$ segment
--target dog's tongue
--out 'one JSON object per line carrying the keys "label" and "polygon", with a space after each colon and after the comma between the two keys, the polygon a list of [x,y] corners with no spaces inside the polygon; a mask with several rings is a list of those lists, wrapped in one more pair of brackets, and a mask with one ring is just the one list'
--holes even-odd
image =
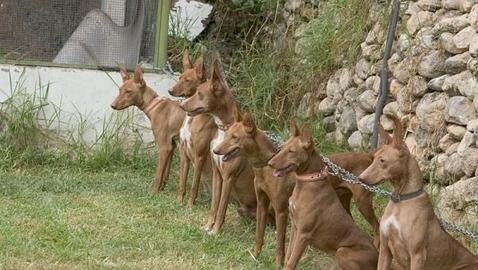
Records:
{"label": "dog's tongue", "polygon": [[281,170],[274,170],[273,175],[276,177],[280,177],[284,176],[284,172]]}

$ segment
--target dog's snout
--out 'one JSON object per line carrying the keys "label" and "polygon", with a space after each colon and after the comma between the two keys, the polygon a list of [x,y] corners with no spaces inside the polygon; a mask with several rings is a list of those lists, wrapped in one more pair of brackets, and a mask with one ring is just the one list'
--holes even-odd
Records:
{"label": "dog's snout", "polygon": [[215,147],[213,150],[213,153],[217,155],[221,155],[217,149]]}
{"label": "dog's snout", "polygon": [[111,104],[110,107],[115,110],[117,109],[116,105],[115,104]]}

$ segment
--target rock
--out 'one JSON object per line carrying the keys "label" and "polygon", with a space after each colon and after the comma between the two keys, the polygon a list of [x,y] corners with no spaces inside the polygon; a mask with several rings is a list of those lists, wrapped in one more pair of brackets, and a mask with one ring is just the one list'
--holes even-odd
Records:
{"label": "rock", "polygon": [[335,130],[334,135],[335,135],[335,139],[336,143],[341,144],[345,144],[347,139],[347,137],[342,134],[339,129]]}
{"label": "rock", "polygon": [[455,153],[448,157],[448,158],[444,163],[444,172],[447,179],[446,179],[445,183],[449,184],[454,182],[466,174],[463,171],[463,162],[462,158],[459,154]]}
{"label": "rock", "polygon": [[434,78],[440,76],[444,74],[444,68],[446,57],[443,52],[436,50],[434,50],[424,56],[419,63],[417,69],[418,74],[419,74],[427,78]]}
{"label": "rock", "polygon": [[411,46],[411,44],[412,40],[410,36],[406,34],[401,34],[398,39],[396,45],[398,53],[402,54],[408,50]]}
{"label": "rock", "polygon": [[437,35],[442,33],[445,32],[456,33],[463,29],[464,28],[470,25],[469,21],[468,20],[468,14],[464,14],[460,16],[443,17],[433,28],[433,32],[437,34]]}
{"label": "rock", "polygon": [[[472,133],[467,131],[463,137],[457,149],[457,153],[463,156],[466,150],[472,146],[475,142],[475,135]],[[472,167],[475,168],[477,167]],[[474,168],[473,171],[474,173]]]}
{"label": "rock", "polygon": [[348,103],[352,104],[356,103],[357,99],[358,96],[364,91],[363,87],[352,87],[345,91],[343,97]]}
{"label": "rock", "polygon": [[394,128],[394,122],[389,117],[385,115],[381,115],[380,120],[380,122],[383,128],[387,131],[392,131]]}
{"label": "rock", "polygon": [[453,37],[453,41],[456,47],[455,48],[468,50],[471,41],[476,34],[476,32],[474,28],[470,26],[464,28]]}
{"label": "rock", "polygon": [[396,79],[392,79],[389,86],[389,91],[392,96],[396,98],[401,91],[403,91],[403,90],[405,86],[402,84]]}
{"label": "rock", "polygon": [[401,83],[405,84],[407,83],[410,76],[410,70],[413,68],[411,59],[409,58],[405,58],[402,62],[398,63],[393,71],[393,77],[394,77]]}
{"label": "rock", "polygon": [[435,91],[443,91],[442,85],[443,86],[445,79],[450,75],[444,75],[433,79],[428,82],[427,87]]}
{"label": "rock", "polygon": [[324,116],[328,116],[333,114],[335,110],[335,105],[332,100],[332,99],[328,97],[324,99],[319,103],[319,105],[318,112]]}
{"label": "rock", "polygon": [[445,32],[441,34],[439,39],[442,46],[446,51],[453,54],[457,54],[462,53],[466,51],[466,48],[457,48],[453,40],[454,34],[447,32]]}
{"label": "rock", "polygon": [[284,3],[284,8],[288,11],[293,12],[297,10],[306,4],[304,0],[287,0],[285,4]]}
{"label": "rock", "polygon": [[462,6],[463,0],[442,0],[442,4],[443,8],[448,9],[453,9],[460,10]]}
{"label": "rock", "polygon": [[384,30],[381,23],[380,22],[376,22],[378,23],[375,23],[371,31],[369,31],[365,40],[366,43],[369,44],[382,44],[385,39],[386,32]]}
{"label": "rock", "polygon": [[466,129],[471,132],[472,132],[477,135],[478,135],[478,119],[473,119],[475,120],[470,120],[467,124],[467,125]]}
{"label": "rock", "polygon": [[471,99],[478,95],[478,83],[475,77],[472,73],[468,71],[463,72],[452,76],[447,77],[444,82],[442,87],[444,91],[445,91],[451,95],[456,95],[454,94],[459,93]]}
{"label": "rock", "polygon": [[322,119],[322,123],[326,132],[331,132],[335,130],[336,128],[335,116],[329,116]]}
{"label": "rock", "polygon": [[328,97],[332,99],[336,102],[338,102],[338,99],[340,99],[341,95],[340,91],[341,92],[339,84],[335,78],[334,76],[331,76],[328,81],[326,86],[326,90],[327,96]]}
{"label": "rock", "polygon": [[396,100],[398,103],[400,111],[405,114],[412,113],[414,112],[416,107],[417,107],[419,100],[415,99],[407,90],[406,88],[402,88],[398,93],[396,97]]}
{"label": "rock", "polygon": [[371,76],[370,78],[369,76],[365,82],[365,85],[367,89],[371,89],[377,96],[380,90],[380,80],[381,80],[379,76]]}
{"label": "rock", "polygon": [[408,133],[404,141],[409,150],[412,155],[416,156],[419,154],[420,150],[420,149],[416,141],[416,137],[415,134],[411,133]]}
{"label": "rock", "polygon": [[461,72],[467,69],[467,66],[468,62],[471,58],[470,52],[466,52],[461,54],[455,55],[446,59],[445,64],[445,72],[447,73],[456,74]]}
{"label": "rock", "polygon": [[[478,149],[476,148],[466,148],[461,155],[458,153],[463,160],[463,170],[466,176],[470,177],[471,176],[475,173],[475,171],[478,166]],[[457,152],[459,151],[458,149]]]}
{"label": "rock", "polygon": [[448,149],[447,148],[445,152],[447,155],[451,155],[457,152],[458,147],[460,143],[458,142],[456,143],[452,143],[454,144],[450,145]]}
{"label": "rock", "polygon": [[385,105],[383,109],[383,113],[386,114],[390,114],[398,116],[400,118],[404,117],[403,116],[402,112],[399,110],[399,106],[397,101],[393,101]]}
{"label": "rock", "polygon": [[469,13],[474,5],[478,3],[478,1],[476,0],[463,0],[462,6],[461,10],[464,12]]}
{"label": "rock", "polygon": [[454,144],[457,143],[449,134],[444,135],[439,141],[439,149],[440,149],[444,152]]}
{"label": "rock", "polygon": [[447,127],[447,131],[453,139],[458,140],[462,140],[467,130],[465,127],[457,125],[450,125],[448,126]]}
{"label": "rock", "polygon": [[422,10],[415,2],[409,2],[404,14],[407,15],[411,16],[412,15],[417,13]]}
{"label": "rock", "polygon": [[360,85],[364,83],[364,80],[357,76],[359,75],[355,74],[354,74],[352,78],[353,78],[353,81],[355,85]]}
{"label": "rock", "polygon": [[432,26],[434,22],[435,18],[433,13],[428,11],[420,11],[417,13],[413,14],[407,22],[406,25],[408,32],[409,33],[413,35],[414,34],[420,29],[423,27],[428,26]]}
{"label": "rock", "polygon": [[443,125],[445,117],[444,110],[447,104],[448,99],[447,94],[436,92],[425,94],[418,104],[416,110],[416,114],[421,126],[427,131],[435,131]]}
{"label": "rock", "polygon": [[311,100],[312,96],[312,94],[311,92],[307,92],[302,98],[297,110],[297,116],[299,116],[305,118],[310,117],[313,113],[313,107],[311,106],[312,102]]}
{"label": "rock", "polygon": [[367,90],[357,97],[357,102],[358,104],[364,111],[369,113],[374,112],[376,103],[377,101],[377,97],[374,92],[373,90]]}
{"label": "rock", "polygon": [[441,5],[441,0],[420,0],[415,4],[423,10],[431,11],[433,12],[441,8],[442,4]]}
{"label": "rock", "polygon": [[362,48],[362,56],[367,60],[371,61],[375,61],[382,58],[383,54],[383,50],[381,45],[375,44],[371,45],[368,45]]}
{"label": "rock", "polygon": [[462,180],[457,182],[452,185],[448,186],[441,191],[437,207],[437,209],[440,209],[439,215],[447,221],[454,223],[462,224],[466,226],[472,226],[478,224],[478,215],[476,215],[476,206],[478,203],[478,177],[475,177]]}
{"label": "rock", "polygon": [[366,59],[362,58],[361,58],[356,65],[355,70],[356,73],[358,77],[364,80],[367,79],[368,76],[371,68],[371,64]]}
{"label": "rock", "polygon": [[473,104],[475,108],[476,111],[478,111],[478,95],[476,96],[475,96],[473,100]]}
{"label": "rock", "polygon": [[349,145],[353,150],[360,151],[365,149],[368,145],[368,141],[366,140],[365,139],[361,132],[357,130],[358,131],[353,132],[347,141]]}
{"label": "rock", "polygon": [[466,97],[460,96],[454,96],[456,97],[451,97],[448,101],[446,108],[445,116],[445,120],[448,122],[457,124],[461,125],[465,125],[471,120],[478,118],[476,111],[472,103]]}
{"label": "rock", "polygon": [[438,49],[438,41],[431,27],[424,27],[418,31],[416,35],[416,39],[418,39],[420,45],[425,48],[432,49]]}
{"label": "rock", "polygon": [[414,97],[420,97],[424,95],[427,91],[427,80],[421,76],[419,76],[417,75],[410,78],[407,85],[408,91],[410,91]]}
{"label": "rock", "polygon": [[336,73],[338,80],[339,90],[340,88],[342,94],[344,92],[352,86],[353,82],[352,76],[352,72],[347,68],[340,68]]}
{"label": "rock", "polygon": [[478,31],[478,5],[474,5],[471,9],[471,10],[468,16],[468,21],[471,26],[476,30]]}
{"label": "rock", "polygon": [[357,124],[355,116],[355,112],[353,108],[351,107],[346,107],[342,113],[338,124],[338,129],[344,136],[348,136],[354,131],[357,129]]}
{"label": "rock", "polygon": [[478,36],[476,33],[471,39],[470,41],[469,52],[473,57],[477,57],[478,55]]}
{"label": "rock", "polygon": [[375,114],[373,114],[375,113],[364,116],[358,123],[358,130],[364,134],[372,134],[373,130],[373,125]]}
{"label": "rock", "polygon": [[432,168],[435,168],[434,179],[436,182],[440,183],[445,177],[444,168],[444,164],[446,160],[448,157],[448,155],[441,153],[443,154],[439,154],[433,157],[431,161]]}
{"label": "rock", "polygon": [[392,73],[393,73],[395,69],[399,62],[403,60],[402,56],[396,52],[392,54],[388,61],[389,69]]}

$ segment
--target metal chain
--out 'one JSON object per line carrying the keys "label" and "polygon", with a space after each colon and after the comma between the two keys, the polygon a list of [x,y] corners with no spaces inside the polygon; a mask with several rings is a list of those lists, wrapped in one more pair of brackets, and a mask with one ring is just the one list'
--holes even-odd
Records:
{"label": "metal chain", "polygon": [[[367,190],[371,192],[376,193],[388,197],[392,197],[392,192],[379,188],[375,186],[371,186],[365,183],[358,177],[343,168],[342,168],[334,163],[328,158],[324,156],[321,156],[322,159],[327,166],[330,170],[329,173],[340,178],[341,179],[346,182],[359,185],[363,187]],[[465,227],[455,224],[449,222],[443,219],[438,217],[438,220],[442,228],[449,232],[457,232],[462,234],[471,239],[478,241],[478,234],[466,229]]]}

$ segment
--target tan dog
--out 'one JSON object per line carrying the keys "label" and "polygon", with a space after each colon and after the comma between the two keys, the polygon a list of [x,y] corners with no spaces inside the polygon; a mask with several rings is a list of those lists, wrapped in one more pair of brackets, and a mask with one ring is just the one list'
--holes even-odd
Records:
{"label": "tan dog", "polygon": [[[180,130],[181,156],[187,157],[181,159],[180,170],[180,186],[177,199],[179,201],[184,200],[187,179],[190,163],[192,161],[194,168],[193,182],[191,188],[190,196],[188,202],[189,207],[193,205],[197,196],[200,182],[202,178],[208,192],[211,193],[212,171],[212,167],[210,149],[210,143],[217,132],[217,127],[210,115],[205,114],[201,114],[193,117],[187,115]],[[195,94],[198,86],[206,81],[207,76],[202,56],[197,59],[193,66],[187,50],[183,53],[183,73],[181,74],[177,83],[169,92],[172,96],[183,97],[189,97]]]}
{"label": "tan dog", "polygon": [[442,229],[437,218],[434,213],[432,204],[427,194],[423,189],[423,178],[416,159],[412,156],[402,139],[403,135],[403,129],[399,119],[395,116],[391,116],[395,123],[395,129],[393,139],[380,126],[380,135],[385,143],[375,154],[373,163],[360,176],[366,183],[374,185],[389,180],[394,188],[394,195],[386,207],[381,219],[380,232],[380,250],[378,270],[390,269],[393,257],[401,269],[424,270],[465,270],[478,269],[478,257],[472,254]]}
{"label": "tan dog", "polygon": [[[228,155],[220,156],[213,154],[213,180],[212,199],[208,222],[203,228],[212,234],[218,233],[224,221],[227,208],[231,193],[233,190],[233,197],[238,201],[239,205],[238,211],[243,215],[254,218],[256,210],[256,199],[254,189],[252,166],[245,159],[241,158],[237,158],[230,162],[225,162],[229,157]],[[238,106],[231,91],[226,84],[219,69],[219,62],[216,60],[213,65],[211,78],[197,88],[197,92],[192,96],[181,103],[181,107],[191,116],[210,113],[219,129],[211,143],[211,150],[213,149],[223,141],[226,127],[234,122],[233,111],[238,110]]]}
{"label": "tan dog", "polygon": [[168,99],[159,97],[156,92],[147,86],[143,78],[143,73],[141,68],[137,66],[132,79],[124,67],[120,67],[120,73],[124,84],[119,89],[119,94],[110,106],[116,110],[122,110],[131,106],[135,106],[142,110],[151,121],[151,126],[155,139],[159,154],[155,180],[152,188],[154,192],[159,192],[163,188],[168,176],[172,157],[175,146],[175,140],[179,134],[179,130],[184,120],[185,114],[183,110],[179,107],[178,103]]}
{"label": "tan dog", "polygon": [[[327,169],[319,154],[315,149],[312,136],[308,128],[304,127],[301,135],[292,123],[290,132],[291,136],[279,152],[269,161],[269,165],[277,170],[273,173],[277,176],[282,176],[295,171],[296,184],[292,195],[289,201],[289,207],[292,223],[291,235],[286,257],[286,269],[295,269],[304,250],[310,244],[315,247],[326,252],[335,252],[336,261],[341,269],[348,270],[376,270],[378,254],[370,239],[360,230],[343,207],[336,193],[331,184]],[[356,173],[358,169],[340,165],[349,171]]]}
{"label": "tan dog", "polygon": [[273,175],[273,169],[266,164],[274,156],[278,149],[274,144],[261,130],[257,128],[249,113],[245,113],[243,120],[240,114],[237,114],[235,123],[230,126],[226,132],[223,142],[214,149],[214,153],[228,156],[228,162],[240,156],[246,158],[253,165],[255,190],[257,199],[256,232],[255,238],[254,255],[257,257],[261,252],[264,241],[264,236],[266,223],[270,207],[274,209],[275,222],[277,230],[276,237],[276,265],[283,265],[285,250],[285,240],[288,216],[288,201],[296,181],[287,177],[279,179]]}

